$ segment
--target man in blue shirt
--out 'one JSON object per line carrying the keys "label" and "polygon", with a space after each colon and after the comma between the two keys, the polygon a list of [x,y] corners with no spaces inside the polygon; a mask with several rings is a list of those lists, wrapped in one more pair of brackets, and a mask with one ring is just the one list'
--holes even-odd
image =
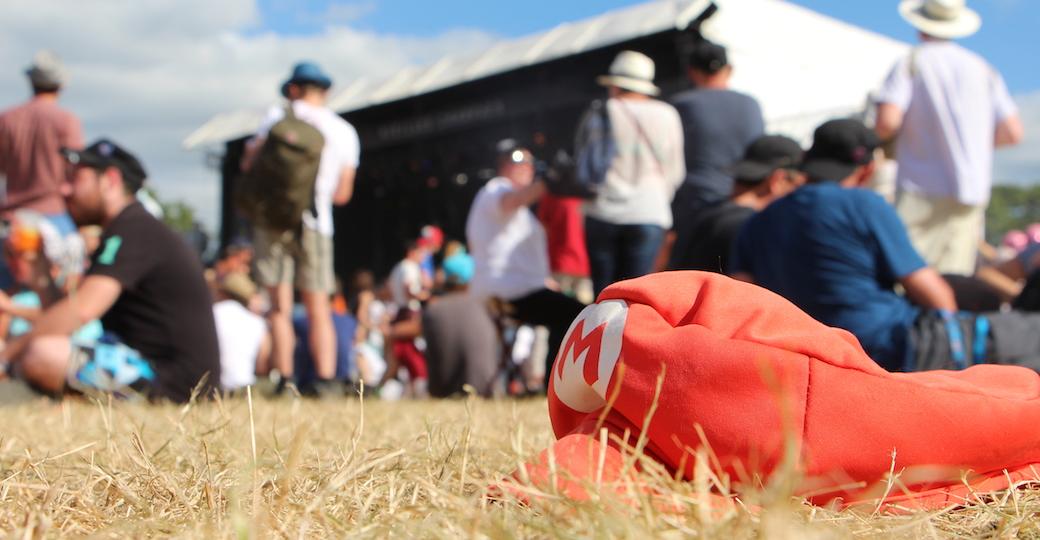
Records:
{"label": "man in blue shirt", "polygon": [[748,220],[738,235],[730,258],[733,276],[757,283],[782,295],[823,323],[852,331],[872,358],[887,369],[904,369],[909,351],[909,337],[920,309],[892,291],[897,282],[918,306],[955,312],[957,308],[951,288],[935,270],[930,269],[914,249],[896,212],[878,194],[859,188],[874,172],[873,152],[879,142],[876,136],[857,120],[832,120],[819,127],[802,166],[810,182]]}

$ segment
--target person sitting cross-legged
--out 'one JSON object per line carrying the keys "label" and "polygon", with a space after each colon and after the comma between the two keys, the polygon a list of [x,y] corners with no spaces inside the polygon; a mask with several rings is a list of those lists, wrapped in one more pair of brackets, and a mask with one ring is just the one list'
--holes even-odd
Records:
{"label": "person sitting cross-legged", "polygon": [[[41,313],[31,331],[8,345],[0,354],[0,365],[40,390],[53,396],[68,392],[96,393],[103,392],[122,397],[143,397],[185,402],[197,393],[207,396],[217,384],[220,372],[218,343],[209,293],[198,258],[179,236],[147,212],[135,198],[147,175],[137,158],[113,142],[103,139],[84,149],[62,150],[70,166],[70,180],[62,187],[71,215],[78,225],[97,224],[104,226],[101,243],[78,290]],[[73,342],[68,337],[84,324],[99,317],[108,335],[90,345]]]}

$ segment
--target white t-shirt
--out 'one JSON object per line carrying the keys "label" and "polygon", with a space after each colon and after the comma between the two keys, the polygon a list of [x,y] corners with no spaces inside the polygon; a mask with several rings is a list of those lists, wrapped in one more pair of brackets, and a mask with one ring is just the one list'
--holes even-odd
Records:
{"label": "white t-shirt", "polygon": [[656,99],[638,100],[621,100],[612,98],[607,101],[607,109],[617,150],[599,195],[584,206],[587,215],[612,224],[642,224],[657,225],[667,229],[672,226],[671,201],[686,175],[683,127],[679,114],[672,105]]}
{"label": "white t-shirt", "polygon": [[496,177],[488,182],[478,193],[471,207],[466,226],[467,239],[475,264],[473,277],[470,284],[470,292],[479,299],[495,296],[508,300],[514,300],[543,288],[550,272],[545,231],[540,222],[526,206],[508,214],[501,209],[501,197],[515,190],[512,183],[505,177]]}
{"label": "white t-shirt", "polygon": [[[355,168],[359,165],[360,145],[357,133],[353,126],[326,107],[319,107],[298,100],[293,102],[294,113],[300,119],[316,127],[325,138],[325,145],[322,151],[315,188],[315,208],[317,212],[317,218],[312,217],[309,212],[304,212],[304,222],[306,226],[326,236],[332,236],[334,231],[332,212],[332,202],[343,168]],[[271,107],[258,132],[257,136],[265,136],[273,125],[283,118],[285,113],[284,106]]]}
{"label": "white t-shirt", "polygon": [[224,300],[216,303],[213,307],[219,346],[221,370],[220,383],[223,389],[230,390],[244,387],[255,383],[256,360],[267,328],[265,321],[259,316],[251,312],[235,300]]}
{"label": "white t-shirt", "polygon": [[903,124],[896,143],[896,157],[898,161],[897,188],[934,197],[953,197],[963,204],[980,205],[988,202],[991,190],[994,137],[997,124],[1015,114],[1017,109],[1000,74],[978,55],[952,42],[924,42],[914,48],[911,54],[897,63],[885,82],[878,96],[878,102],[892,104],[904,111]]}
{"label": "white t-shirt", "polygon": [[403,258],[393,269],[389,277],[389,286],[393,300],[398,309],[407,308],[415,310],[420,308],[420,303],[414,298],[422,293],[423,287],[423,276],[421,266],[418,262]]}

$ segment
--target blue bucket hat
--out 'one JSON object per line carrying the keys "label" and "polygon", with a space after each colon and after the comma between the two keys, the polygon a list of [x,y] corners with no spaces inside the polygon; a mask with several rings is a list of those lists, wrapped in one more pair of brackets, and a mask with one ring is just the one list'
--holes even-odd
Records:
{"label": "blue bucket hat", "polygon": [[288,87],[292,84],[308,83],[316,85],[324,89],[329,89],[332,85],[332,80],[321,68],[317,63],[309,61],[304,61],[296,64],[289,79],[284,82],[281,88],[281,92],[284,97],[288,97]]}

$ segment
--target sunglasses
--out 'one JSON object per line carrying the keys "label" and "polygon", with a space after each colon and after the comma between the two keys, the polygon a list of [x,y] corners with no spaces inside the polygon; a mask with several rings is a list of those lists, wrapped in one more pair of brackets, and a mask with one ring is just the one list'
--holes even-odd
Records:
{"label": "sunglasses", "polygon": [[516,164],[529,164],[534,162],[533,157],[529,154],[521,150],[514,150],[509,157],[509,162]]}

